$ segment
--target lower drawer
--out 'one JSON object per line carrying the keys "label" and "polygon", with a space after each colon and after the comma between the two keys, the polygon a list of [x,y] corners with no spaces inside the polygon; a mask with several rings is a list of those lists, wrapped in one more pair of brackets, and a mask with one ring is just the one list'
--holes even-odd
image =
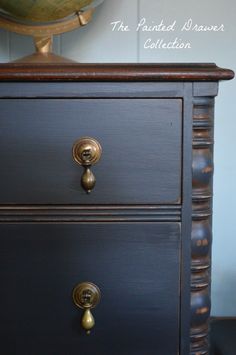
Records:
{"label": "lower drawer", "polygon": [[[45,224],[1,225],[0,274],[1,289],[0,298],[0,330],[1,336],[0,353],[6,355],[155,355],[177,355],[179,351],[179,320],[180,256],[180,223],[116,223],[106,224],[93,224]],[[93,311],[96,323],[90,335],[87,335],[80,325],[82,311],[73,304],[72,291],[75,285],[88,280],[99,286],[101,293],[100,303]]]}

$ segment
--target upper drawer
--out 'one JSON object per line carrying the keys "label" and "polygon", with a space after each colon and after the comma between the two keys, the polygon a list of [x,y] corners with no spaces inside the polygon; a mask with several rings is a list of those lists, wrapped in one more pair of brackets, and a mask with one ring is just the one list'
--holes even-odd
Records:
{"label": "upper drawer", "polygon": [[[182,99],[67,99],[63,100],[53,99],[1,99],[0,103],[1,107],[0,114],[0,159],[1,169],[0,204],[137,204],[141,203],[152,204],[179,204],[181,200],[182,113]],[[72,155],[72,148],[75,141],[84,136],[92,137],[99,141],[102,147],[102,155],[100,161],[92,168],[97,181],[94,190],[88,195],[81,186],[80,181],[84,169],[74,162]]]}

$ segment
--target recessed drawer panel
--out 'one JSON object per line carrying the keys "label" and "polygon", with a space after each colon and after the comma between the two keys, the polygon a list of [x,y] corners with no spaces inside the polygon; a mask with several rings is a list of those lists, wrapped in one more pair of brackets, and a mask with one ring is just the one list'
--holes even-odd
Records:
{"label": "recessed drawer panel", "polygon": [[[155,204],[163,203],[176,204],[181,203],[181,160],[182,138],[182,100],[178,99],[80,99],[63,100],[55,99],[0,100],[1,109],[0,114],[0,157],[1,171],[0,204],[114,204],[136,204],[140,203]],[[75,142],[82,137],[92,137],[100,143],[102,149],[101,158],[91,169],[96,179],[96,184],[90,195],[83,189],[80,180],[85,169],[74,161],[72,155],[72,148]]]}
{"label": "recessed drawer panel", "polygon": [[[99,224],[86,225],[44,224],[0,225],[1,244],[0,255],[0,281],[3,286],[0,294],[1,310],[0,308],[1,353],[5,355],[94,355],[157,355],[175,355],[179,353],[180,236],[180,225],[176,223],[159,223],[141,224],[137,223],[121,224]],[[73,301],[72,292],[75,286],[86,281],[94,283],[99,287],[101,295],[100,303],[91,311],[95,319],[95,325],[89,336],[81,326],[81,317],[84,311],[76,307]]]}

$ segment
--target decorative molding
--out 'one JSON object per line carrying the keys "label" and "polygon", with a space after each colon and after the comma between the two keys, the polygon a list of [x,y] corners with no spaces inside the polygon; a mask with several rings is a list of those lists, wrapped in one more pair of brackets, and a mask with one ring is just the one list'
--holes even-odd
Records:
{"label": "decorative molding", "polygon": [[24,205],[9,205],[0,207],[0,222],[4,223],[25,222],[23,223],[40,222],[60,223],[67,222],[136,222],[151,222],[160,221],[158,222],[174,221],[181,222],[181,206],[132,205],[128,206],[118,205],[111,206],[99,205],[70,205],[72,206],[64,205],[30,205],[32,206]]}
{"label": "decorative molding", "polygon": [[213,142],[214,98],[210,97],[199,97],[194,99],[193,114],[193,159],[192,170],[193,174],[192,185],[193,189],[192,200],[192,232],[191,239],[192,251],[191,276],[191,355],[209,355],[209,342],[208,337],[211,302],[210,297],[211,269],[211,254],[212,232],[212,189],[213,167]]}

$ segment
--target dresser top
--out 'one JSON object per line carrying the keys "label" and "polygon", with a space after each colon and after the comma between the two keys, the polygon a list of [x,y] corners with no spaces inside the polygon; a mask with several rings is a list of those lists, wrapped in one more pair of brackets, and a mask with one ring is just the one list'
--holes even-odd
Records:
{"label": "dresser top", "polygon": [[77,63],[55,64],[34,64],[12,63],[0,64],[0,81],[59,81],[63,82],[68,81],[92,82],[121,81],[139,82],[152,81],[208,81],[231,80],[234,76],[234,72],[230,70],[220,68],[212,63],[203,63],[199,64],[195,63],[187,64],[174,63],[162,64],[133,64],[129,63],[117,64],[83,64]]}

